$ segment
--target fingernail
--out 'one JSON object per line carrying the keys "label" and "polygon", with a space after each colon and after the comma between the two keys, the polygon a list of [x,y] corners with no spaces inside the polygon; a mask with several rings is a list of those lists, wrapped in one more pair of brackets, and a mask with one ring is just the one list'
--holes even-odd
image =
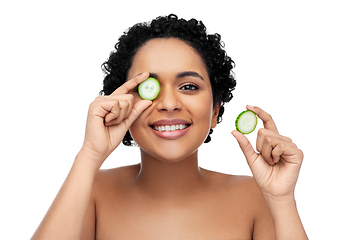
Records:
{"label": "fingernail", "polygon": [[139,74],[136,76],[140,76],[145,74],[145,72],[143,72]]}
{"label": "fingernail", "polygon": [[254,106],[250,105],[247,105],[247,108],[254,109]]}
{"label": "fingernail", "polygon": [[112,123],[110,122],[104,122],[105,126],[108,127],[112,125]]}

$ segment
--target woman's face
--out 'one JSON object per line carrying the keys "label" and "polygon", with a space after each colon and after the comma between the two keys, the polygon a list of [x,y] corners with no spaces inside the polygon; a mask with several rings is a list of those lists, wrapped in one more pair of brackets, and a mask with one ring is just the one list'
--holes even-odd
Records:
{"label": "woman's face", "polygon": [[[211,86],[206,67],[201,57],[192,47],[180,40],[172,38],[166,39],[160,38],[150,40],[138,50],[134,57],[132,66],[129,70],[128,76],[128,80],[143,72],[147,71],[160,82],[161,90],[158,96],[150,107],[143,112],[130,128],[130,132],[134,140],[144,152],[160,160],[168,162],[174,162],[179,161],[195,153],[200,145],[204,142],[209,132],[209,129],[215,127],[217,122],[218,107],[213,107],[213,99]],[[134,91],[135,102],[141,100],[137,92],[138,91]]]}

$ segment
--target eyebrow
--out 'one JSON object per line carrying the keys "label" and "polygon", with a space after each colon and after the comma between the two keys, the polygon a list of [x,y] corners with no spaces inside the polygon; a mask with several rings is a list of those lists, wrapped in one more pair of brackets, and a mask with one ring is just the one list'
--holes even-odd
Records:
{"label": "eyebrow", "polygon": [[154,73],[151,73],[150,71],[149,76],[149,77],[153,78],[158,79],[158,74]]}
{"label": "eyebrow", "polygon": [[196,72],[192,71],[183,71],[185,72],[181,72],[177,74],[177,78],[181,78],[190,76],[191,77],[196,77],[202,79],[200,80],[204,80],[204,79],[201,75]]}
{"label": "eyebrow", "polygon": [[[189,76],[191,77],[195,77],[199,78],[204,81],[204,79],[199,73],[192,71],[183,71],[185,72],[181,72],[176,75],[176,78],[180,78],[189,77]],[[149,77],[156,78],[156,80],[159,76],[159,75],[155,73],[151,73],[151,71]]]}

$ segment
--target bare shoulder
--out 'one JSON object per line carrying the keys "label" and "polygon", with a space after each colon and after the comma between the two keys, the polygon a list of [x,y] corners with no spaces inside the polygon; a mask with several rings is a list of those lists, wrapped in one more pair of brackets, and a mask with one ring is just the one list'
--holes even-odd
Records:
{"label": "bare shoulder", "polygon": [[[137,165],[132,165],[115,168],[109,169],[103,169],[99,170],[97,178],[102,179],[108,179],[108,180],[115,177],[125,179],[133,176],[137,174],[139,174],[138,173],[140,169],[140,164],[135,164]],[[121,179],[116,179],[119,180]]]}
{"label": "bare shoulder", "polygon": [[263,197],[253,177],[252,176],[238,175],[234,175],[226,174],[218,172],[202,169],[204,174],[211,184],[215,186],[224,188],[227,191],[233,191],[243,197],[247,197],[252,198]]}
{"label": "bare shoulder", "polygon": [[234,211],[238,211],[238,213],[242,213],[245,211],[250,215],[247,215],[255,220],[259,215],[263,215],[264,212],[269,212],[268,207],[262,194],[257,184],[252,176],[236,175],[232,175],[206,170],[204,170],[204,174],[209,180],[209,184],[213,190],[212,189],[212,193],[227,199],[228,207]]}
{"label": "bare shoulder", "polygon": [[121,167],[110,169],[103,169],[99,170],[95,179],[94,186],[95,190],[100,189],[104,190],[106,189],[115,188],[119,190],[126,187],[130,183],[131,183],[138,173],[140,168],[140,164],[135,164],[137,165],[133,165]]}

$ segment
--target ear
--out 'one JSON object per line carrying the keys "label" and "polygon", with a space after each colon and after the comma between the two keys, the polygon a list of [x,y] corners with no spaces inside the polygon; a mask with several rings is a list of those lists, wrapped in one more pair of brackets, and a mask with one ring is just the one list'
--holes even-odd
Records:
{"label": "ear", "polygon": [[217,124],[217,120],[219,113],[221,105],[220,103],[216,104],[215,104],[213,108],[213,112],[211,122],[211,128],[215,128]]}

